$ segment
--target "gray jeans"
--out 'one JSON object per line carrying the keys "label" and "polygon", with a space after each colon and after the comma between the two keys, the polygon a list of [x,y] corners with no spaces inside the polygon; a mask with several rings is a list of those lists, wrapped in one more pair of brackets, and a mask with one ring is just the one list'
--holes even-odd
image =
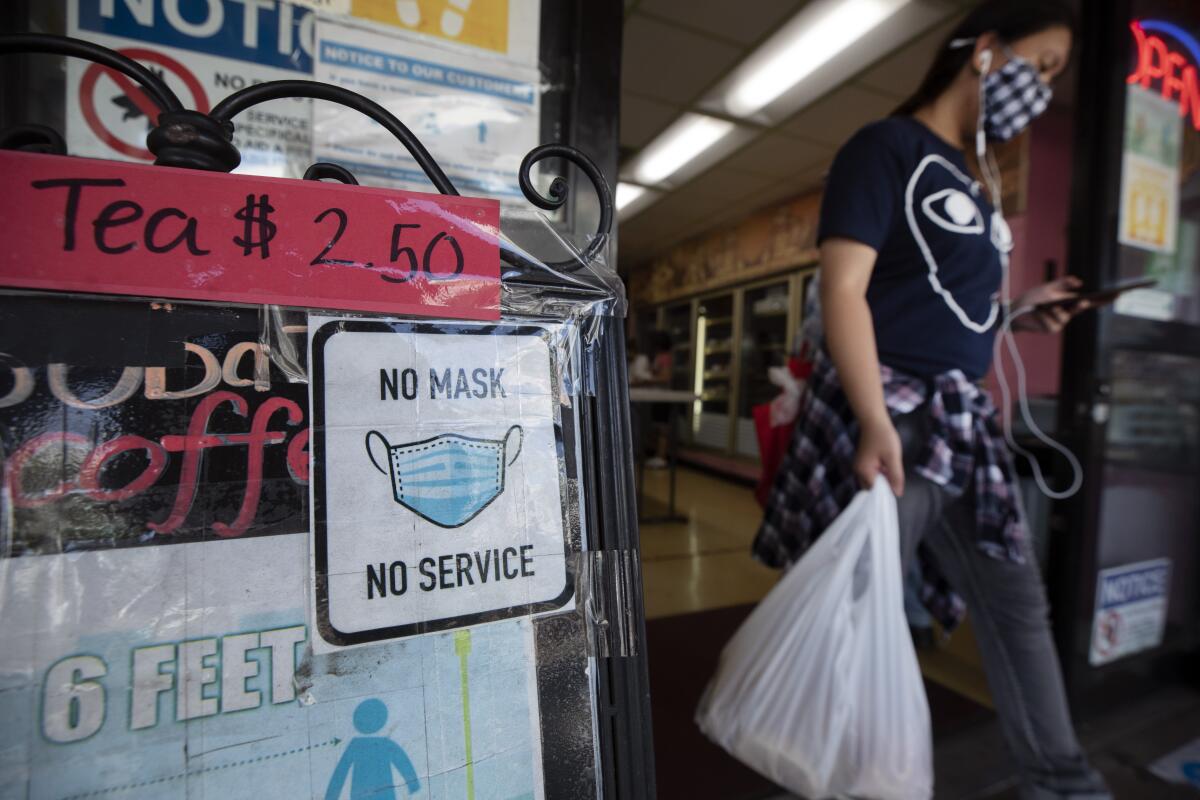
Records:
{"label": "gray jeans", "polygon": [[[923,542],[932,560],[966,602],[1005,739],[1021,771],[1022,799],[1037,800],[1055,798],[1098,799],[1111,797],[1101,776],[1091,768],[1077,740],[1069,714],[1058,658],[1052,639],[1044,587],[1032,550],[1027,550],[1025,563],[997,560],[982,553],[974,544],[975,514],[970,496],[954,499],[938,486],[906,467],[906,489],[898,504],[902,555],[906,571],[913,560],[918,544]],[[927,433],[927,417],[923,409],[895,420],[907,461],[914,456]]]}

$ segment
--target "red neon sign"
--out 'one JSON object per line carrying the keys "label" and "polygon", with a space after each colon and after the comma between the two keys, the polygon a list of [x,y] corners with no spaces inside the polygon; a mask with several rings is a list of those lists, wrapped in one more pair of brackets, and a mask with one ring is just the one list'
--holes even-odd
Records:
{"label": "red neon sign", "polygon": [[1137,69],[1127,79],[1128,84],[1138,84],[1147,89],[1156,81],[1161,81],[1160,94],[1166,100],[1178,102],[1181,116],[1190,116],[1194,128],[1200,132],[1200,78],[1196,65],[1190,64],[1184,55],[1170,49],[1162,38],[1149,34],[1135,21],[1130,25],[1137,44]]}

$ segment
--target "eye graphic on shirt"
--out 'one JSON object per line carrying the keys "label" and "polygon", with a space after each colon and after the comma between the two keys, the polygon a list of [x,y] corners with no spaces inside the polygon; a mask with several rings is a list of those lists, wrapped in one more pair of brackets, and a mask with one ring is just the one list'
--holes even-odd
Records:
{"label": "eye graphic on shirt", "polygon": [[[998,319],[1000,307],[994,294],[985,311],[973,302],[969,313],[946,283],[932,244],[944,238],[937,229],[959,235],[983,235],[989,232],[980,203],[972,196],[978,191],[976,182],[964,171],[941,155],[929,154],[922,159],[908,181],[905,193],[905,213],[911,234],[926,263],[930,286],[965,328],[975,333],[987,333]],[[992,241],[1001,255],[1002,269],[1006,269],[1007,250],[1002,247],[1002,231],[992,231]]]}
{"label": "eye graphic on shirt", "polygon": [[982,234],[985,230],[982,214],[977,204],[963,191],[953,188],[945,188],[925,198],[921,205],[924,215],[940,227],[951,232],[961,234]]}

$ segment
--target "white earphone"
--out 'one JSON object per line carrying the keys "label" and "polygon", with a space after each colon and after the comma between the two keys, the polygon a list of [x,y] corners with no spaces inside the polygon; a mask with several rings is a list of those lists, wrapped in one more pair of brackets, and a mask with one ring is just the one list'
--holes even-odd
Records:
{"label": "white earphone", "polygon": [[[1012,332],[1012,324],[1017,317],[1033,310],[1026,309],[1015,313],[1008,312],[1001,323],[994,342],[993,359],[1002,398],[1001,418],[1004,437],[1011,450],[1025,458],[1031,465],[1035,481],[1043,494],[1052,499],[1065,499],[1077,494],[1083,483],[1083,469],[1077,457],[1067,448],[1045,433],[1037,426],[1029,407],[1026,386],[1026,371]],[[1002,296],[1004,307],[1010,309],[1011,295],[1009,254],[1012,248],[1012,237],[1003,213],[1000,170],[987,150],[985,127],[985,101],[984,80],[991,68],[994,58],[992,49],[980,53],[980,87],[979,110],[976,133],[976,151],[980,167],[991,194],[995,210],[992,221],[994,242],[1000,252],[1003,273]],[[1028,429],[1037,439],[1065,458],[1071,468],[1072,478],[1069,488],[1059,492],[1049,486],[1035,457],[1016,442],[1012,432],[1011,390],[1002,364],[1002,347],[1008,352],[1016,372],[1019,410]],[[954,48],[972,45],[976,39],[955,39],[949,46]],[[997,241],[997,227],[1001,228],[999,239],[1004,241]]]}

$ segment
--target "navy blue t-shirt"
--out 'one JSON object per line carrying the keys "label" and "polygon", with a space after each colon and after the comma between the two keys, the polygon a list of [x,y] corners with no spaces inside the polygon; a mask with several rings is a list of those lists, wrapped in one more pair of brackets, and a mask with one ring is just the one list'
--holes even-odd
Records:
{"label": "navy blue t-shirt", "polygon": [[[870,246],[879,253],[867,291],[881,363],[910,374],[928,377],[959,368],[971,379],[981,379],[989,369],[998,317],[1002,269],[999,250],[993,240],[993,209],[981,185],[971,176],[962,153],[911,117],[893,117],[871,124],[854,135],[837,154],[826,184],[820,215],[819,241],[844,237]],[[1003,241],[1000,224],[994,234]]]}

